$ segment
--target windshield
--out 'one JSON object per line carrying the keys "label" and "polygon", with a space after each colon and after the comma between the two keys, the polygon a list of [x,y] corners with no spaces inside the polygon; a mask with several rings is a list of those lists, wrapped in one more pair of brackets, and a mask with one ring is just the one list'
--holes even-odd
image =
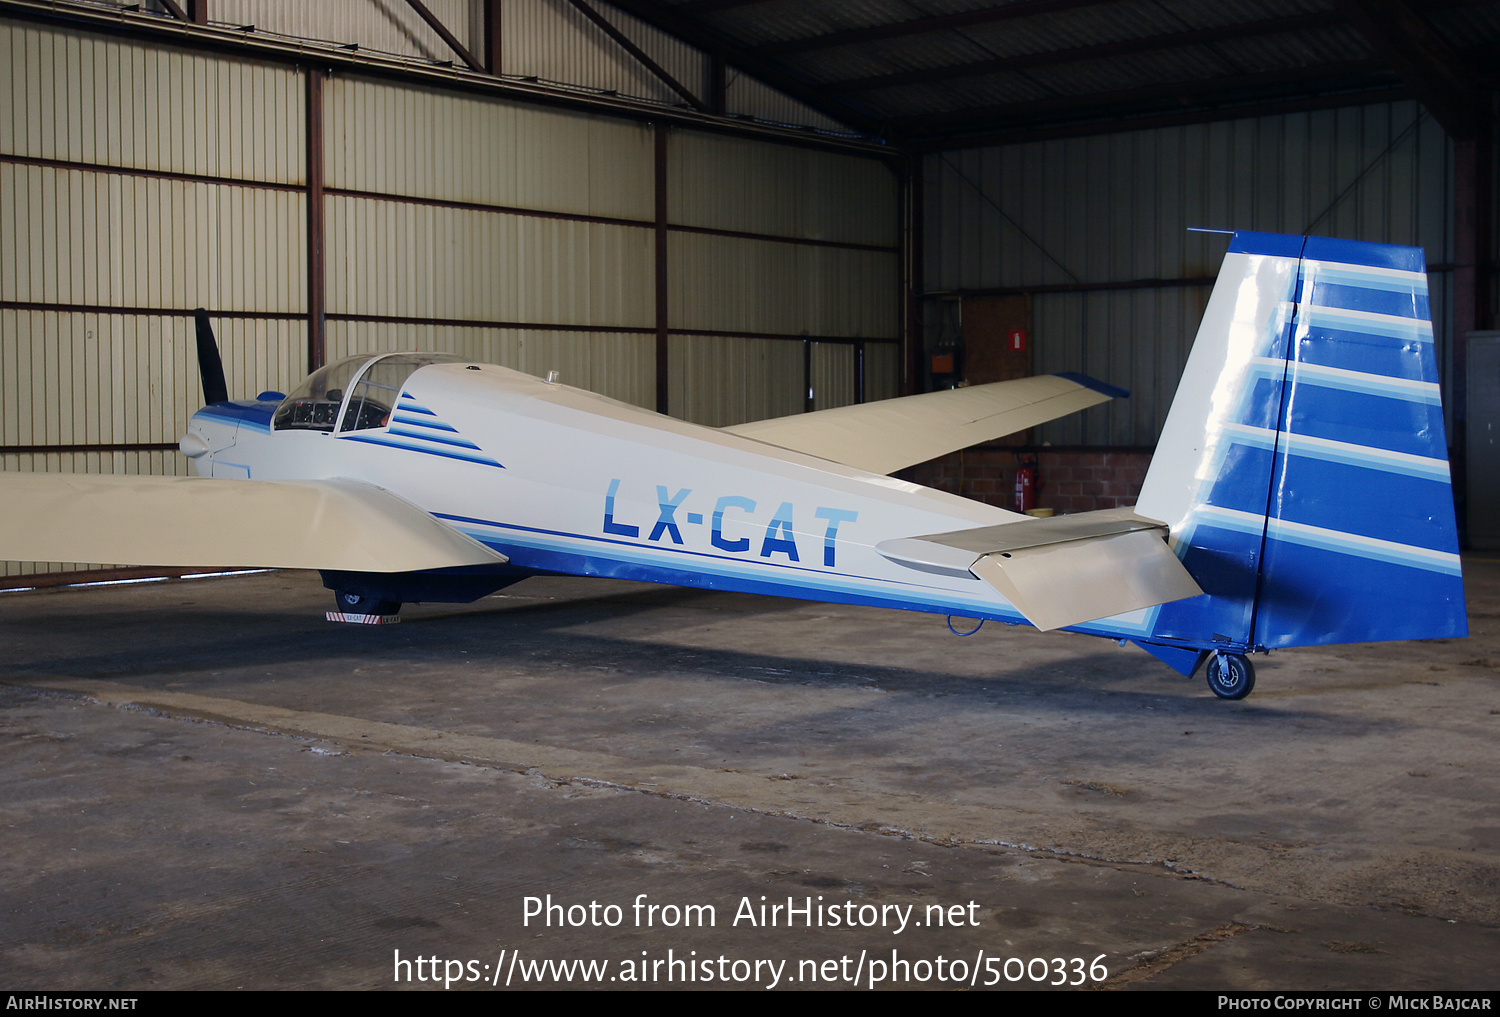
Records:
{"label": "windshield", "polygon": [[326,431],[333,430],[348,383],[360,367],[371,359],[368,354],[344,359],[325,366],[312,374],[282,402],[274,417],[274,427],[278,430],[300,429]]}

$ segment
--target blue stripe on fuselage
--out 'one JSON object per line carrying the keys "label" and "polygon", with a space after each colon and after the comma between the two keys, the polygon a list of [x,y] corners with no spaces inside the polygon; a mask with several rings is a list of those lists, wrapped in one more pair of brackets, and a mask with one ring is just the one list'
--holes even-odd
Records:
{"label": "blue stripe on fuselage", "polygon": [[487,457],[466,455],[389,439],[380,435],[352,434],[339,435],[341,440],[353,441],[446,458],[504,469],[503,464]]}
{"label": "blue stripe on fuselage", "polygon": [[434,420],[424,420],[402,416],[399,410],[393,417],[394,423],[416,426],[453,433],[457,433],[455,428],[447,424]]}

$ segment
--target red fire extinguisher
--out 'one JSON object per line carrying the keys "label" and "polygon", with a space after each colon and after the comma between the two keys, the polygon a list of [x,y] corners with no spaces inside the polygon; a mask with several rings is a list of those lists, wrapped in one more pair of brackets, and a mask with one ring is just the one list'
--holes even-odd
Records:
{"label": "red fire extinguisher", "polygon": [[1016,473],[1015,492],[1016,511],[1023,513],[1037,506],[1037,459],[1033,458],[1021,461]]}

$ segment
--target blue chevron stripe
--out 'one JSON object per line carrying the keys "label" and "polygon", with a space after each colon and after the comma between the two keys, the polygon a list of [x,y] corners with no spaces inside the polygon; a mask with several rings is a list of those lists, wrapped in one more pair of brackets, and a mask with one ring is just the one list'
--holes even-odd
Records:
{"label": "blue chevron stripe", "polygon": [[341,439],[388,447],[499,468],[505,468],[499,462],[485,456],[474,456],[396,441],[376,435],[351,434],[339,435]]}

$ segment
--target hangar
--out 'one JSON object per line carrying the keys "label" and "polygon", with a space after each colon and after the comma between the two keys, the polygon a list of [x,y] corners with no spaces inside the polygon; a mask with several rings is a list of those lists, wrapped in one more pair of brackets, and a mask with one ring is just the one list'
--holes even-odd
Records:
{"label": "hangar", "polygon": [[[919,2],[388,0],[310,7],[228,0],[134,4],[4,0],[0,132],[0,467],[10,472],[186,474],[176,440],[201,400],[192,346],[195,307],[215,319],[230,392],[291,391],[308,371],[352,354],[417,349],[505,365],[713,428],[1032,374],[1081,372],[1132,391],[1125,399],[910,468],[910,481],[1007,506],[1020,473],[1059,514],[1134,502],[1226,244],[1218,229],[1316,235],[1423,248],[1471,617],[1469,639],[1288,652],[1270,658],[1273,691],[1242,707],[1213,702],[1135,651],[1007,630],[956,643],[930,617],[603,581],[539,578],[463,609],[424,604],[389,631],[328,629],[316,578],[6,562],[7,825],[16,831],[3,962],[13,984],[40,988],[373,987],[424,982],[403,956],[461,960],[459,982],[574,978],[548,962],[609,961],[621,981],[757,983],[780,960],[804,983],[851,984],[841,958],[880,954],[883,984],[963,984],[936,959],[960,954],[975,983],[1032,987],[1031,960],[1067,958],[1061,984],[1265,988],[1492,988],[1496,903],[1494,619],[1495,445],[1493,58],[1500,3],[1373,0]],[[909,939],[878,925],[735,924],[742,900],[764,896],[798,914],[920,914]],[[572,905],[629,906],[642,899],[717,921],[714,926],[599,926]]]}

